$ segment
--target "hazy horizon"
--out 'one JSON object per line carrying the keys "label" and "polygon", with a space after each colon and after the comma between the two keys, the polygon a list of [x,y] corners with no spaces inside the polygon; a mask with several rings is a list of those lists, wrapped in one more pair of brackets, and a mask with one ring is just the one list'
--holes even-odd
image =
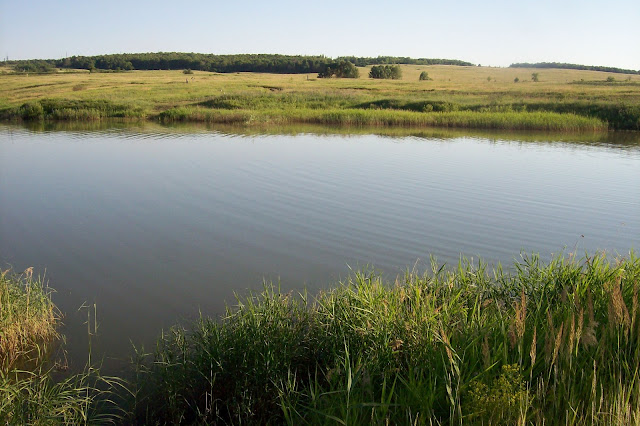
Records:
{"label": "hazy horizon", "polygon": [[105,54],[158,52],[190,52],[210,54],[262,54],[346,56],[374,57],[385,56],[456,59],[486,66],[506,67],[513,63],[559,62],[640,70],[640,2],[631,0],[593,1],[560,1],[542,0],[537,3],[520,3],[501,0],[487,4],[465,0],[445,4],[431,1],[400,0],[391,6],[380,0],[342,2],[328,0],[321,4],[304,4],[287,0],[235,3],[195,0],[184,5],[162,0],[129,2],[113,0],[107,4],[71,0],[54,3],[37,0],[14,2],[0,0],[0,56],[11,60],[30,59],[57,59],[69,56],[91,56]]}

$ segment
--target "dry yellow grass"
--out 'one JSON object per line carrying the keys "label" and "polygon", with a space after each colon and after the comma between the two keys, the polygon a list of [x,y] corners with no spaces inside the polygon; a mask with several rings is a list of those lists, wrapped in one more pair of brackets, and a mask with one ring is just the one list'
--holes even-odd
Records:
{"label": "dry yellow grass", "polygon": [[[547,69],[506,68],[404,65],[402,80],[374,80],[368,78],[369,67],[361,68],[360,79],[318,79],[315,74],[212,73],[196,71],[191,75],[186,75],[179,71],[135,71],[116,73],[63,72],[52,74],[0,74],[0,105],[15,106],[25,101],[44,98],[85,99],[103,99],[143,103],[152,110],[181,105],[223,94],[246,93],[268,93],[273,91],[318,92],[349,94],[374,94],[378,96],[412,97],[428,95],[432,98],[449,98],[474,100],[493,99],[498,97],[548,99],[625,99],[635,104],[640,102],[640,85],[587,85],[571,84],[576,81],[604,81],[611,76],[620,81],[640,82],[640,75],[625,75],[591,71]],[[427,71],[432,81],[417,81],[421,71]],[[535,83],[530,80],[532,72],[538,72],[540,81]],[[520,79],[520,83],[513,83],[516,76]]]}

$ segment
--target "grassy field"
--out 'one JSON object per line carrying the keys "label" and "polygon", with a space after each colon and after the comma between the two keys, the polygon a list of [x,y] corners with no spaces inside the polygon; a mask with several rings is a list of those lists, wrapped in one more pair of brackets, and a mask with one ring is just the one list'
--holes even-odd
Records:
{"label": "grassy field", "polygon": [[[368,68],[362,68],[359,79],[318,79],[315,74],[298,74],[292,75],[248,73],[223,74],[195,71],[191,75],[178,71],[134,71],[115,73],[64,72],[36,75],[13,74],[0,69],[0,117],[11,119],[97,120],[110,117],[172,121],[195,121],[251,125],[308,123],[319,124],[430,127],[453,127],[573,131],[577,130],[640,129],[640,76],[574,70],[402,65],[403,78],[399,80],[375,80],[367,78]],[[428,71],[431,81],[418,81],[421,71]],[[532,72],[538,74],[539,82],[531,81]]]}
{"label": "grassy field", "polygon": [[543,264],[537,256],[525,256],[507,272],[461,262],[457,269],[445,270],[434,263],[428,272],[409,271],[391,283],[368,271],[360,272],[318,296],[283,294],[276,288],[267,285],[263,293],[243,298],[219,320],[206,318],[162,332],[154,352],[136,351],[126,383],[123,379],[103,378],[93,369],[56,381],[47,369],[27,372],[3,371],[0,380],[0,420],[22,424],[58,424],[108,422],[131,424],[493,424],[640,425],[640,260],[631,253],[627,258],[608,259],[599,255],[577,259],[572,254]]}

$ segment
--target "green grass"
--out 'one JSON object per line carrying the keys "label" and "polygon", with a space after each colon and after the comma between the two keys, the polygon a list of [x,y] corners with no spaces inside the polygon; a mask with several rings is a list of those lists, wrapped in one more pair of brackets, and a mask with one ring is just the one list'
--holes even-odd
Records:
{"label": "green grass", "polygon": [[50,290],[43,284],[43,280],[33,277],[31,267],[22,274],[17,275],[8,270],[0,272],[0,371],[6,371],[18,364],[27,360],[40,357],[46,344],[56,340],[58,336],[56,329],[59,319],[59,315],[50,298]]}
{"label": "green grass", "polygon": [[[108,118],[241,124],[245,126],[306,123],[352,126],[370,125],[379,126],[449,127],[576,131],[605,130],[640,130],[640,76],[631,76],[622,84],[575,84],[584,81],[606,81],[610,73],[575,70],[538,70],[540,82],[528,82],[529,69],[404,65],[402,80],[348,79],[316,79],[314,75],[300,75],[245,73],[220,74],[197,71],[187,79],[181,71],[136,71],[117,73],[58,73],[42,75],[0,74],[3,92],[0,96],[0,118],[6,120],[101,120]],[[418,81],[419,74],[427,70],[432,80]],[[545,119],[529,113],[547,113]],[[361,75],[367,76],[367,67],[361,69]],[[514,78],[519,76],[523,81],[514,84]]]}
{"label": "green grass", "polygon": [[81,373],[61,378],[43,365],[24,371],[13,369],[0,374],[0,422],[12,424],[77,424],[81,423],[182,424],[577,424],[626,425],[640,423],[640,260],[632,253],[625,258],[559,256],[544,264],[537,256],[524,256],[506,271],[464,261],[451,270],[434,263],[427,272],[408,271],[391,283],[371,271],[358,272],[332,289],[315,295],[283,293],[268,284],[262,293],[243,297],[219,320],[203,317],[188,325],[178,325],[162,333],[152,354],[138,348],[127,380],[100,376],[99,370],[88,367]]}
{"label": "green grass", "polygon": [[115,399],[117,391],[126,393],[124,383],[121,379],[101,376],[99,369],[89,368],[80,373],[65,376],[61,378],[54,368],[40,364],[35,368],[24,370],[11,370],[7,372],[0,372],[0,422],[9,425],[43,425],[118,424],[123,417]]}
{"label": "green grass", "polygon": [[9,425],[78,424],[114,423],[119,417],[119,409],[115,404],[116,390],[121,393],[126,389],[123,380],[101,376],[99,369],[91,367],[89,362],[83,372],[69,375],[62,372],[55,358],[55,348],[60,348],[59,335],[56,329],[60,322],[60,315],[50,299],[50,290],[41,279],[33,278],[32,267],[18,275],[8,270],[0,273],[0,423]]}
{"label": "green grass", "polygon": [[315,124],[344,126],[415,127],[462,128],[512,130],[529,130],[574,132],[607,130],[607,124],[599,119],[567,113],[563,114],[548,112],[519,112],[515,111],[493,112],[454,111],[422,113],[410,111],[347,109],[283,109],[279,111],[224,110],[212,110],[199,107],[181,107],[162,112],[159,117],[162,122],[202,122],[209,123],[255,125],[260,124]]}
{"label": "green grass", "polygon": [[139,423],[362,424],[456,424],[472,422],[486,424],[638,424],[640,418],[640,318],[638,292],[640,285],[640,261],[634,256],[611,263],[599,256],[583,259],[559,258],[542,265],[537,257],[525,257],[511,273],[463,263],[454,272],[435,267],[426,274],[408,273],[391,284],[372,273],[358,273],[334,289],[312,298],[280,293],[276,288],[266,287],[264,293],[243,299],[219,321],[204,318],[186,327],[175,327],[161,337],[153,355],[138,357],[136,419]]}
{"label": "green grass", "polygon": [[27,102],[18,107],[8,108],[0,111],[0,117],[9,120],[14,119],[18,119],[30,121],[37,120],[86,121],[99,120],[109,118],[144,118],[145,114],[140,107],[124,104],[118,104],[110,101],[102,100],[72,100],[50,99],[39,100]]}

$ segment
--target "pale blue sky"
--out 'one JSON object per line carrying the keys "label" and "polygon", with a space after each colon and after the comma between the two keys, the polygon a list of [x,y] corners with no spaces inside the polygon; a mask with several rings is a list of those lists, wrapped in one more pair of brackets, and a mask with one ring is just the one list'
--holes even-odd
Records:
{"label": "pale blue sky", "polygon": [[84,1],[0,0],[0,55],[11,59],[60,58],[66,55],[91,55],[111,53],[174,51],[223,54],[244,53],[323,54],[332,57],[347,55],[366,56],[384,55],[460,59],[483,65],[506,66],[514,62],[560,61],[574,63],[640,69],[640,0],[603,0],[475,1],[466,0],[436,1],[338,1],[332,0],[300,1],[284,0],[262,1],[200,1],[130,0]]}

